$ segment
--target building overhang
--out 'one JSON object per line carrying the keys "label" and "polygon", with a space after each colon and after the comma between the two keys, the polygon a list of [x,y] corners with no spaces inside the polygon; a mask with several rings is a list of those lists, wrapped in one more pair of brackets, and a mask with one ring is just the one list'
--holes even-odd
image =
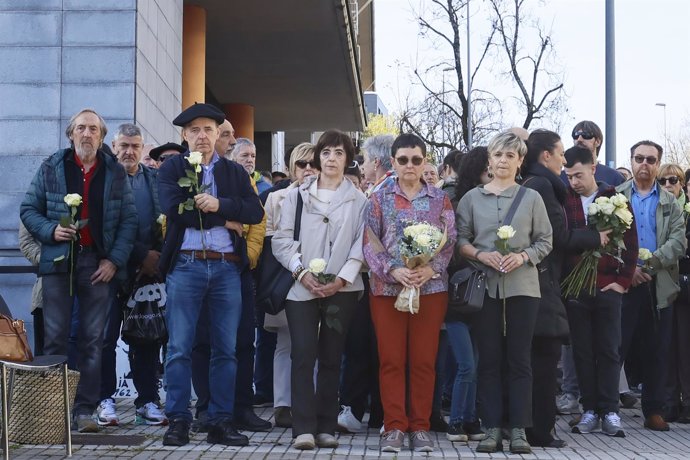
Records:
{"label": "building overhang", "polygon": [[206,65],[206,85],[213,96],[220,104],[233,103],[248,104],[255,107],[255,131],[316,131],[334,128],[350,131],[362,130],[366,122],[355,37],[346,5],[347,0],[302,0],[298,1],[252,0],[185,0],[185,4],[202,6],[207,12]]}

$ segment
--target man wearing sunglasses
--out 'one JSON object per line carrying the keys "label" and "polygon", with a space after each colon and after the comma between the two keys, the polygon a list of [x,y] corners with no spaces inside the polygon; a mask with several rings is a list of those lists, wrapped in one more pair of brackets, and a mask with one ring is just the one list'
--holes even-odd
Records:
{"label": "man wearing sunglasses", "polygon": [[[599,126],[592,121],[584,120],[576,124],[572,131],[573,145],[587,148],[592,154],[596,167],[595,178],[597,182],[603,182],[614,187],[619,185],[625,181],[624,177],[616,170],[604,164],[598,162],[598,158],[603,142],[603,133]],[[567,178],[563,172],[561,177],[565,184],[568,185]]]}
{"label": "man wearing sunglasses", "polygon": [[678,260],[685,254],[687,244],[683,213],[675,197],[660,186],[656,180],[663,149],[655,142],[646,140],[636,143],[631,149],[631,160],[633,179],[619,186],[617,190],[625,195],[632,205],[640,249],[645,248],[654,254],[646,264],[649,268],[637,267],[633,276],[632,287],[623,297],[622,308],[622,336],[620,358],[623,364],[634,335],[640,342],[640,361],[643,387],[642,396],[642,410],[645,418],[644,427],[657,431],[668,431],[669,427],[664,418],[665,392],[672,325],[672,306],[679,290],[678,284],[679,274]]}

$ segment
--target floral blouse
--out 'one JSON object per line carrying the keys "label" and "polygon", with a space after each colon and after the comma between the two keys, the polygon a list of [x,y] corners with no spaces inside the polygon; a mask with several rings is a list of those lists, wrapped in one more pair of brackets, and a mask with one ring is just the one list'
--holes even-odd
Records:
{"label": "floral blouse", "polygon": [[[447,231],[447,241],[439,253],[430,261],[430,265],[439,276],[428,281],[421,287],[421,295],[448,291],[448,276],[446,270],[452,256],[456,239],[455,215],[450,200],[443,191],[425,183],[419,193],[411,200],[402,192],[397,179],[389,181],[371,196],[365,215],[364,246],[364,256],[371,270],[370,290],[373,295],[382,296],[397,296],[403,287],[390,274],[392,269],[405,267],[400,253],[399,245],[405,227],[413,223],[426,222]],[[375,235],[384,247],[379,247],[369,234]]]}

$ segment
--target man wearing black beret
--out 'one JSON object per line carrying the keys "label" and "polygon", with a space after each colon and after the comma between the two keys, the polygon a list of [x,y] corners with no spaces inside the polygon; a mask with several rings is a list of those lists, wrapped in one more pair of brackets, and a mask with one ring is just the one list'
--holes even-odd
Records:
{"label": "man wearing black beret", "polygon": [[[195,104],[181,113],[172,123],[183,128],[182,133],[190,151],[171,157],[162,164],[159,173],[159,193],[161,209],[167,218],[167,235],[160,259],[160,272],[167,275],[166,284],[167,296],[166,317],[169,334],[168,351],[165,368],[167,383],[166,414],[171,423],[163,439],[163,445],[183,446],[189,442],[189,431],[192,415],[188,408],[191,390],[191,352],[202,303],[206,302],[209,312],[209,330],[211,347],[209,422],[208,442],[229,445],[248,445],[248,438],[236,431],[232,424],[237,364],[235,354],[237,330],[242,308],[240,274],[248,262],[245,241],[224,226],[229,221],[257,224],[262,220],[264,212],[257,195],[252,188],[247,174],[241,166],[220,156],[214,148],[224,116],[223,112],[208,104]],[[197,192],[196,182],[203,188]]]}

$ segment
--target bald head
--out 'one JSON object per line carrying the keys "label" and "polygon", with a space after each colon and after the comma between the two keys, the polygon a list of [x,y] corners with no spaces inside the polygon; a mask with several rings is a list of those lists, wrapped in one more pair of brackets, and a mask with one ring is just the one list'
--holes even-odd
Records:
{"label": "bald head", "polygon": [[512,127],[507,130],[507,131],[512,133],[519,137],[521,139],[526,142],[528,140],[529,136],[529,131],[524,128],[520,127]]}

